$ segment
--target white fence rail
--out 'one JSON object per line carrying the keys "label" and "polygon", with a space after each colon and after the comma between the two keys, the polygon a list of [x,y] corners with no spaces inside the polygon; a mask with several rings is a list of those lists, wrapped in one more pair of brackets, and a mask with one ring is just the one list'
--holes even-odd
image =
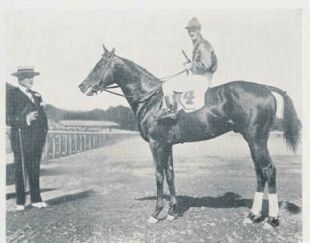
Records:
{"label": "white fence rail", "polygon": [[[129,131],[128,132],[119,130],[120,131],[104,132],[91,132],[69,131],[54,131],[52,130],[48,132],[42,158],[42,160],[46,161],[86,151],[94,149],[105,146],[105,145],[112,144],[118,141],[137,135],[137,133]],[[10,147],[9,132],[7,132],[7,146],[6,150],[8,154],[12,152]]]}

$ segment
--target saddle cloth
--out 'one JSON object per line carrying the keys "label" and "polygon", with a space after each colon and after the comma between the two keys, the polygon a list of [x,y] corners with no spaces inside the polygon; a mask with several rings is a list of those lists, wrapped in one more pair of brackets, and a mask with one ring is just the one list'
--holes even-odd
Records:
{"label": "saddle cloth", "polygon": [[184,74],[174,78],[168,81],[163,84],[163,89],[166,105],[168,107],[169,103],[173,105],[177,108],[177,111],[183,110],[189,112],[197,110],[204,106],[204,98],[206,90],[209,88],[211,81],[212,77],[205,75],[188,75]]}

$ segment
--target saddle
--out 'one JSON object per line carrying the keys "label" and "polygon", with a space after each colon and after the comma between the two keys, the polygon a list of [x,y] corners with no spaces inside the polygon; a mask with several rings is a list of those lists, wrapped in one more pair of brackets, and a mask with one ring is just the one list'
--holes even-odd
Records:
{"label": "saddle", "polygon": [[186,112],[190,112],[195,111],[199,109],[204,106],[204,100],[205,92],[203,92],[195,90],[187,90],[189,91],[182,92],[178,92],[174,91],[174,93],[172,96],[172,101],[167,97],[165,97],[165,101],[167,105],[168,106],[166,107],[173,106],[174,110],[178,112],[182,110]]}
{"label": "saddle", "polygon": [[173,94],[171,95],[164,96],[164,101],[166,105],[167,109],[162,109],[157,116],[157,120],[160,124],[167,125],[175,125],[178,121],[180,116],[182,116],[181,112],[185,113],[190,113],[200,109],[204,106],[205,102],[205,90],[201,89],[202,90],[188,90],[183,92],[177,91],[173,91]]}

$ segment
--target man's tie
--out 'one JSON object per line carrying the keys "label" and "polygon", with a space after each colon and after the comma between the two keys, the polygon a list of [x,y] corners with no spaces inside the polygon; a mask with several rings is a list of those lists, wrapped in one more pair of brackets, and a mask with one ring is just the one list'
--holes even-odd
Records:
{"label": "man's tie", "polygon": [[31,98],[32,102],[36,104],[35,100],[36,102],[36,100],[34,96],[34,91],[33,91],[30,89],[26,89],[26,92],[30,94],[31,96]]}

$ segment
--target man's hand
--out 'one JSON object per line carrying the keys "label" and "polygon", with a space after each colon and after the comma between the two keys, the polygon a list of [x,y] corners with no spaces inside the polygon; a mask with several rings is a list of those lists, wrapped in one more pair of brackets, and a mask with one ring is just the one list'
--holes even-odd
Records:
{"label": "man's hand", "polygon": [[30,126],[31,122],[37,120],[38,116],[39,115],[37,111],[33,111],[33,112],[28,113],[26,116],[27,125]]}

